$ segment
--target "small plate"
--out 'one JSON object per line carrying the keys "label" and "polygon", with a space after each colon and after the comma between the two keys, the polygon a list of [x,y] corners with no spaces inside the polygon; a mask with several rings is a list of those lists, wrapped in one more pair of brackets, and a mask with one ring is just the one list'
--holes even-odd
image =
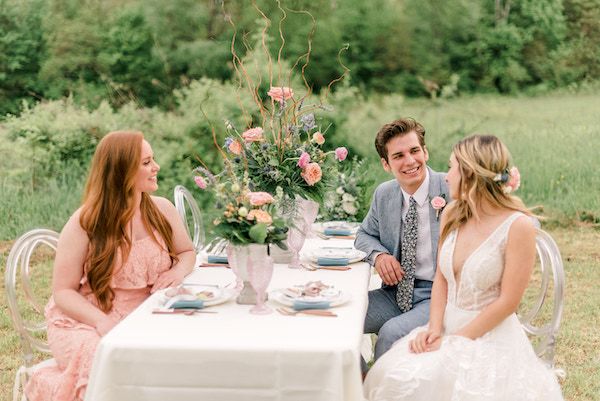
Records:
{"label": "small plate", "polygon": [[325,301],[330,302],[330,306],[334,307],[342,305],[346,303],[350,300],[350,294],[342,291],[336,291],[336,294],[331,296],[321,296],[315,297],[299,296],[295,297],[287,294],[285,288],[283,288],[274,290],[269,293],[269,298],[285,306],[293,306],[295,301],[301,301],[309,303],[313,302],[317,303]]}
{"label": "small plate", "polygon": [[314,223],[312,227],[315,232],[324,233],[325,229],[349,230],[351,235],[355,235],[357,233],[360,223],[355,222],[337,221],[331,221],[325,222]]}
{"label": "small plate", "polygon": [[338,259],[347,258],[349,263],[355,263],[361,261],[366,256],[365,252],[353,248],[331,247],[322,247],[324,248],[309,249],[302,253],[312,262],[317,262],[319,258],[331,258]]}
{"label": "small plate", "polygon": [[235,296],[235,291],[231,289],[225,289],[209,286],[193,286],[189,285],[184,288],[192,293],[190,294],[181,294],[170,297],[165,294],[168,289],[164,290],[161,294],[159,302],[163,307],[175,298],[179,300],[193,300],[202,299],[204,303],[204,306],[211,306],[225,303]]}

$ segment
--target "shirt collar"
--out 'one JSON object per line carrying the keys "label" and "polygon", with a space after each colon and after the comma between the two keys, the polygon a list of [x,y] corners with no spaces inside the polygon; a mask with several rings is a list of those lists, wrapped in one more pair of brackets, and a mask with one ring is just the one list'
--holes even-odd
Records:
{"label": "shirt collar", "polygon": [[429,171],[430,170],[426,169],[426,176],[424,180],[420,186],[415,193],[411,195],[406,192],[401,188],[403,196],[403,203],[404,207],[408,207],[409,198],[412,196],[420,207],[422,207],[427,200],[429,195]]}

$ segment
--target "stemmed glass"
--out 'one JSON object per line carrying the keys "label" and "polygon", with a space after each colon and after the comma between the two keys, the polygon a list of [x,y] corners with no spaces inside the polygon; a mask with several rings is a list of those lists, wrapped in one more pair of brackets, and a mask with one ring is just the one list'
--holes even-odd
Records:
{"label": "stemmed glass", "polygon": [[236,284],[234,289],[239,293],[243,287],[243,279],[239,267],[237,257],[238,256],[233,244],[229,243],[227,246],[226,251],[229,265],[235,276],[236,280]]}
{"label": "stemmed glass", "polygon": [[294,269],[301,269],[300,258],[299,253],[305,241],[306,236],[304,227],[299,227],[288,230],[287,246],[292,251],[291,260],[288,267]]}
{"label": "stemmed glass", "polygon": [[266,295],[266,291],[272,277],[273,269],[273,262],[271,257],[267,256],[266,258],[257,259],[249,256],[247,265],[248,271],[248,276],[250,283],[256,292],[256,305],[250,309],[250,313],[257,314],[267,314],[272,313],[272,309],[265,305]]}

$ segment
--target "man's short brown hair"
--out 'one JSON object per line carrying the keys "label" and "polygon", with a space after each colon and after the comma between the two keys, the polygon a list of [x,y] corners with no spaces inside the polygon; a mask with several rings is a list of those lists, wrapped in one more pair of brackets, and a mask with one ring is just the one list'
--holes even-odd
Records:
{"label": "man's short brown hair", "polygon": [[416,132],[421,147],[425,148],[425,130],[423,126],[411,118],[401,118],[385,125],[380,129],[376,136],[375,143],[376,149],[380,157],[388,161],[387,149],[386,144],[392,139],[397,136],[403,136],[412,132]]}

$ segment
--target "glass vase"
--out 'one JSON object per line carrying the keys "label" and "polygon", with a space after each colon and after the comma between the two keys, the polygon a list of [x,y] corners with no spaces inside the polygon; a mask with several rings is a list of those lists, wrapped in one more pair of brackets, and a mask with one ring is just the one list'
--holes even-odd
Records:
{"label": "glass vase", "polygon": [[[259,244],[237,245],[230,244],[227,249],[228,261],[236,278],[236,286],[240,291],[238,296],[235,301],[240,304],[254,305],[259,301],[263,303],[266,298],[266,291],[272,275],[273,262],[269,255],[267,244]],[[260,297],[257,297],[257,292],[255,288],[264,289]],[[262,269],[266,270],[266,274],[260,275]]]}

